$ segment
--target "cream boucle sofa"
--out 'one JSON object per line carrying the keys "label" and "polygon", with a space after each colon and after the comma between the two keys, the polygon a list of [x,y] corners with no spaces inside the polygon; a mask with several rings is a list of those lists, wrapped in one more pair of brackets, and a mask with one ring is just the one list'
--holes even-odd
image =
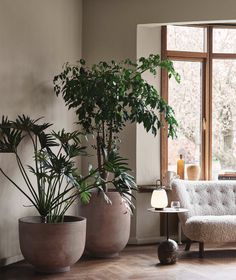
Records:
{"label": "cream boucle sofa", "polygon": [[203,258],[204,248],[204,242],[218,243],[219,242],[236,242],[236,181],[186,181],[177,179],[172,182],[172,200],[179,200],[182,208],[187,208],[190,212],[178,214],[184,234],[189,240],[186,246],[186,250],[190,249],[191,241],[195,241],[199,242],[199,256]]}

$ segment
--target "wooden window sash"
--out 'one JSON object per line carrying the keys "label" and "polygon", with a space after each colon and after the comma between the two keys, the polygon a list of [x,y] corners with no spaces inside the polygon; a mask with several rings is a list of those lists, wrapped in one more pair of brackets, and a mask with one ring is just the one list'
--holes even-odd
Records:
{"label": "wooden window sash", "polygon": [[[167,50],[167,26],[162,26],[161,43],[162,49],[161,53],[162,59],[168,58],[172,60],[191,61],[198,61],[203,63],[203,89],[202,96],[203,94],[202,103],[202,119],[204,122],[205,129],[202,129],[202,175],[202,179],[209,180],[212,176],[212,64],[214,59],[236,59],[236,53],[213,53],[213,48],[212,44],[213,38],[213,28],[236,28],[236,25],[220,25],[205,24],[201,25],[187,25],[194,27],[205,27],[207,34],[207,52],[195,52],[177,51]],[[168,168],[168,140],[167,135],[168,133],[166,123],[161,129],[161,179],[163,180],[164,175]],[[166,71],[162,69],[161,74],[161,93],[163,98],[168,102],[168,76]]]}

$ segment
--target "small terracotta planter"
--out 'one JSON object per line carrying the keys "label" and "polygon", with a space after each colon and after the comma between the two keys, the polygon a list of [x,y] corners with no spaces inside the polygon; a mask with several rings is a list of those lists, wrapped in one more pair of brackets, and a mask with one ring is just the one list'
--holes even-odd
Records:
{"label": "small terracotta planter", "polygon": [[93,193],[90,200],[89,204],[80,204],[79,209],[79,214],[84,216],[87,220],[86,249],[86,252],[90,255],[94,257],[106,258],[118,256],[119,252],[124,249],[127,244],[129,238],[130,232],[130,214],[121,198],[120,194],[116,192],[108,192],[107,194],[111,201],[112,201],[112,205],[107,203],[104,199],[103,195],[98,195],[97,193]]}
{"label": "small terracotta planter", "polygon": [[82,217],[65,216],[64,222],[55,224],[45,223],[40,223],[40,217],[36,216],[31,217],[26,217],[19,219],[19,231],[20,247],[23,255],[26,260],[35,267],[37,271],[48,273],[55,273],[69,271],[71,265],[75,264],[80,258],[84,250],[86,234],[86,219]]}

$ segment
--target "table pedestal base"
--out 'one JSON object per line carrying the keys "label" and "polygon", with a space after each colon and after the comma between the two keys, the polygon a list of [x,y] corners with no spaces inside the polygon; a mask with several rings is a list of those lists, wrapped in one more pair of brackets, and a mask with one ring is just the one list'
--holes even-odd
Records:
{"label": "table pedestal base", "polygon": [[178,251],[178,246],[176,242],[174,240],[170,239],[169,239],[160,243],[160,244],[158,248],[158,257],[160,261],[160,263],[165,265],[169,264],[173,264],[176,263],[178,255],[177,249]]}

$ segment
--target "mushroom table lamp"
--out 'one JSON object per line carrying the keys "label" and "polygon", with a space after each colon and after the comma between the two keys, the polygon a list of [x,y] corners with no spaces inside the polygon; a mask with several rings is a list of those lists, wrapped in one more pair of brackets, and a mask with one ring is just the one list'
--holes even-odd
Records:
{"label": "mushroom table lamp", "polygon": [[152,194],[151,201],[151,206],[157,210],[163,210],[166,206],[167,208],[168,202],[168,200],[166,191],[163,189],[156,189],[158,190],[154,190]]}

